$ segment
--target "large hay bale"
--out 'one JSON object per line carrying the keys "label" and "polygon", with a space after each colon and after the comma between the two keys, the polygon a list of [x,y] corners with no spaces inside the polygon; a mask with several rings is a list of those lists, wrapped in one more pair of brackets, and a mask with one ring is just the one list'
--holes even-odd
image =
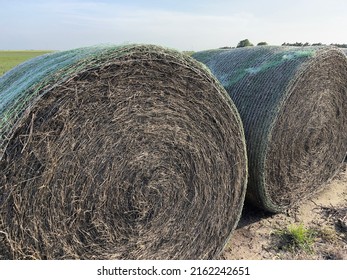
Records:
{"label": "large hay bale", "polygon": [[239,218],[244,200],[247,175],[246,153],[243,130],[238,113],[225,90],[207,69],[190,57],[160,47],[144,45],[86,48],[46,55],[27,62],[4,75],[0,80],[0,247],[1,258],[31,259],[212,259],[221,252]]}
{"label": "large hay bale", "polygon": [[300,47],[255,47],[230,50],[214,50],[195,53],[193,57],[206,64],[227,90],[239,111],[245,130],[249,164],[249,183],[246,197],[255,204],[272,212],[280,212],[296,205],[316,192],[337,172],[346,154],[347,144],[347,64],[346,59],[340,51],[334,48]]}

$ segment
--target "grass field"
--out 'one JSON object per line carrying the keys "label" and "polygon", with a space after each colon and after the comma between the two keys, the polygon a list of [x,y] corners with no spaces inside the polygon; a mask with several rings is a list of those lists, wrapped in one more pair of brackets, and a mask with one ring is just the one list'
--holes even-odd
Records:
{"label": "grass field", "polygon": [[51,51],[38,51],[34,50],[32,51],[0,51],[0,76],[4,74],[4,73],[12,68],[17,65],[31,58],[50,52]]}

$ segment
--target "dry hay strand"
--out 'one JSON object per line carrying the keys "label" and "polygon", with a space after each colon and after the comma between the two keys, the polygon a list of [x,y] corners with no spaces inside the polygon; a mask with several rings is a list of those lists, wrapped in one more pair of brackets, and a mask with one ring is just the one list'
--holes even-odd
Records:
{"label": "dry hay strand", "polygon": [[321,206],[320,209],[325,215],[328,219],[332,219],[338,226],[340,230],[341,231],[347,233],[347,207],[335,207],[331,205],[330,207],[325,207]]}
{"label": "dry hay strand", "polygon": [[300,48],[290,47],[271,47],[242,48],[233,50],[214,50],[196,53],[192,56],[206,64],[227,90],[238,110],[244,125],[249,163],[249,183],[246,197],[250,202],[271,212],[280,212],[297,205],[321,189],[338,171],[346,154],[347,146],[347,59],[339,49],[327,47],[323,48],[311,47]]}
{"label": "dry hay strand", "polygon": [[[344,52],[344,53],[347,57],[347,48],[341,48],[341,51]],[[347,162],[347,154],[346,152],[345,162]]]}
{"label": "dry hay strand", "polygon": [[[247,168],[244,134],[240,118],[235,107],[224,89],[208,70],[191,58],[174,51],[155,46],[136,45],[131,46],[82,49],[45,56],[13,70],[0,80],[3,90],[0,94],[1,103],[5,102],[11,83],[29,74],[22,69],[33,69],[31,77],[26,76],[25,80],[38,80],[33,83],[13,101],[6,103],[7,112],[14,112],[6,121],[12,125],[12,131],[2,130],[2,156],[0,163],[0,256],[9,259],[213,259],[222,251],[239,219],[246,190]],[[48,73],[37,79],[37,73],[48,69]],[[55,68],[60,58],[62,67]],[[18,106],[21,101],[26,106]]]}

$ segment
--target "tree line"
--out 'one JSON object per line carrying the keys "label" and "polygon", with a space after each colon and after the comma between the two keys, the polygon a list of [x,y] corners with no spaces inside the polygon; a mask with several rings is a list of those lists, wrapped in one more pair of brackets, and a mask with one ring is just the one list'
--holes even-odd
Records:
{"label": "tree line", "polygon": [[[281,45],[284,46],[296,46],[300,47],[313,46],[324,46],[327,44],[317,43],[313,43],[311,44],[307,42],[303,43],[301,42],[289,43],[285,42]],[[248,40],[250,39],[244,39],[239,42],[236,47],[237,48],[253,46],[255,45]],[[347,44],[342,44],[332,43],[331,46],[335,46],[341,48],[347,48]],[[257,43],[257,46],[268,45],[268,43],[264,41]],[[234,47],[221,47],[221,49],[227,49],[232,48]]]}
{"label": "tree line", "polygon": [[[315,43],[311,44],[307,42],[305,43],[297,42],[295,43],[283,43],[282,46],[305,46],[303,47],[308,46],[326,46],[326,44],[319,43]],[[335,46],[341,48],[347,48],[347,44],[343,44],[331,43],[330,46]]]}

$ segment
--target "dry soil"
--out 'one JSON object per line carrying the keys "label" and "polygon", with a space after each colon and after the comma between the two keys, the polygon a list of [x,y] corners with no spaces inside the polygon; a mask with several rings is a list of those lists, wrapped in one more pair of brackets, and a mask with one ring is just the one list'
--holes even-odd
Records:
{"label": "dry soil", "polygon": [[[282,214],[271,214],[252,207],[248,205],[245,206],[240,222],[225,250],[221,259],[247,259],[251,260],[272,259],[340,259],[347,260],[347,179],[346,164],[344,164],[340,172],[328,183],[324,189],[298,207]],[[281,233],[291,226],[297,226],[301,224],[312,234],[313,244],[309,250],[297,248],[290,246],[290,241],[285,239]]]}

